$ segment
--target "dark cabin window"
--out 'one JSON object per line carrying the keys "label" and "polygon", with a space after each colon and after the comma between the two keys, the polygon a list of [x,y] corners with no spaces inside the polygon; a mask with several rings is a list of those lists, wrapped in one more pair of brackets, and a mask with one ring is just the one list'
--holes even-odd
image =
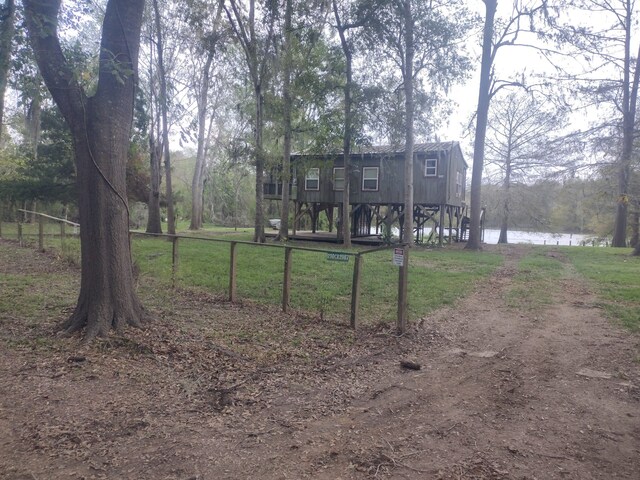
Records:
{"label": "dark cabin window", "polygon": [[362,167],[362,191],[377,191],[378,189],[379,167]]}
{"label": "dark cabin window", "polygon": [[437,176],[437,159],[431,159],[427,158],[426,160],[425,158],[425,166],[424,175],[427,177]]}
{"label": "dark cabin window", "polygon": [[307,172],[305,179],[305,190],[315,191],[319,191],[319,168],[310,168]]}
{"label": "dark cabin window", "polygon": [[344,167],[335,167],[333,170],[333,189],[336,191],[343,191],[345,184],[345,171]]}

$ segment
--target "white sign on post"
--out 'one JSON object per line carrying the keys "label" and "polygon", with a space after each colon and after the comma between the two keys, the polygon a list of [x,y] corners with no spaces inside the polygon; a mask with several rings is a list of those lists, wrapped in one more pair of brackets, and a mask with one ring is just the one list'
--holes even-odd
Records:
{"label": "white sign on post", "polygon": [[404,264],[404,249],[402,248],[394,248],[393,259],[393,264],[397,266],[403,266]]}

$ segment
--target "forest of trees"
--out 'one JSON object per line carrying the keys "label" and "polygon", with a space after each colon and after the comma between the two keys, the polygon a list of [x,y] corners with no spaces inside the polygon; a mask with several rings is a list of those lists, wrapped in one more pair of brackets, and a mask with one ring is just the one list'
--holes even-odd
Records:
{"label": "forest of trees", "polygon": [[[256,241],[264,241],[265,219],[292,215],[281,204],[264,203],[261,186],[263,172],[288,161],[289,152],[345,152],[359,145],[390,144],[402,149],[410,142],[436,140],[462,101],[451,94],[455,85],[472,85],[474,104],[478,98],[475,72],[484,72],[484,90],[464,138],[445,138],[464,142],[468,163],[475,166],[472,190],[471,207],[487,207],[487,225],[503,229],[506,242],[508,229],[578,232],[613,238],[614,246],[636,244],[640,191],[637,179],[636,111],[638,80],[638,8],[629,0],[522,1],[400,0],[265,1],[260,0],[155,0],[144,2],[131,134],[126,169],[126,195],[130,205],[130,224],[151,232],[175,232],[175,221],[184,221],[194,230],[206,224],[254,227]],[[3,0],[0,6],[0,216],[7,221],[17,220],[20,207],[60,216],[79,218],[73,134],[41,75],[29,38],[25,10],[30,2]],[[100,38],[107,0],[82,1],[42,2],[60,6],[58,17],[60,45],[72,78],[90,99],[97,90],[101,63]],[[532,59],[528,70],[508,70],[503,52],[515,51]],[[123,80],[130,73],[113,58],[111,68]]]}

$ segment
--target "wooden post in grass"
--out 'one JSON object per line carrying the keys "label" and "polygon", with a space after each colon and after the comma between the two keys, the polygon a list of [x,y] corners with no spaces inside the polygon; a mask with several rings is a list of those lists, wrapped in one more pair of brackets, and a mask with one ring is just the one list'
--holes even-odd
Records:
{"label": "wooden post in grass", "polygon": [[291,273],[292,263],[292,253],[293,249],[290,247],[285,247],[284,268],[283,292],[282,299],[282,308],[283,312],[287,312],[290,296]]}
{"label": "wooden post in grass", "polygon": [[41,215],[38,218],[38,241],[39,249],[42,253],[44,250],[44,219]]}
{"label": "wooden post in grass", "polygon": [[18,230],[18,234],[17,232],[18,238],[19,246],[23,246],[23,238],[22,227],[22,223],[20,222],[18,222],[17,226]]}
{"label": "wooden post in grass", "polygon": [[353,278],[352,284],[351,307],[350,324],[351,328],[355,330],[357,328],[358,320],[358,315],[360,300],[360,284],[361,276],[362,256],[359,254],[355,255]]}
{"label": "wooden post in grass", "polygon": [[0,238],[2,238],[2,226],[1,215],[1,211],[0,213]]}
{"label": "wooden post in grass", "polygon": [[237,246],[236,242],[231,242],[230,247],[230,258],[229,281],[229,302],[235,302],[236,298],[236,246]]}
{"label": "wooden post in grass", "polygon": [[406,333],[407,323],[408,286],[409,249],[408,245],[403,245],[403,263],[399,270],[398,299],[397,331],[400,335]]}
{"label": "wooden post in grass", "polygon": [[179,238],[174,236],[172,239],[172,285],[175,289],[177,281],[176,276],[177,278],[178,264],[179,259],[178,242]]}
{"label": "wooden post in grass", "polygon": [[65,244],[65,224],[64,222],[60,222],[60,234],[61,250],[64,254]]}

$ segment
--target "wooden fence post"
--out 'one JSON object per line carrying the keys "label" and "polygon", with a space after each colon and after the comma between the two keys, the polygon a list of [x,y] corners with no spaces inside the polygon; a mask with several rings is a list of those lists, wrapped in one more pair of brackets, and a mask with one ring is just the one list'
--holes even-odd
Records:
{"label": "wooden fence post", "polygon": [[18,238],[19,246],[23,246],[23,238],[22,227],[22,223],[20,222],[19,221],[17,225],[18,231]]}
{"label": "wooden fence post", "polygon": [[352,286],[351,305],[350,324],[351,328],[355,330],[358,324],[358,316],[360,300],[360,284],[361,278],[362,256],[358,253],[355,257]]}
{"label": "wooden fence post", "polygon": [[179,259],[178,242],[178,237],[173,236],[172,239],[172,285],[175,289],[177,281],[176,276],[177,278],[178,264]]}
{"label": "wooden fence post", "polygon": [[230,247],[230,259],[229,282],[229,302],[235,302],[236,298],[236,246],[237,246],[236,242],[231,242]]}
{"label": "wooden fence post", "polygon": [[2,221],[0,217],[0,239],[2,236]]}
{"label": "wooden fence post", "polygon": [[285,247],[284,268],[283,292],[282,297],[282,308],[283,312],[287,312],[288,307],[290,298],[291,270],[292,268],[292,253],[293,251],[291,247]]}
{"label": "wooden fence post", "polygon": [[400,335],[406,333],[407,323],[408,286],[409,253],[409,246],[405,245],[403,248],[403,264],[399,269],[398,298],[397,330]]}
{"label": "wooden fence post", "polygon": [[39,250],[44,253],[44,219],[41,215],[38,218],[38,240]]}
{"label": "wooden fence post", "polygon": [[61,249],[64,254],[65,244],[65,226],[64,222],[61,222],[60,225],[60,233]]}

